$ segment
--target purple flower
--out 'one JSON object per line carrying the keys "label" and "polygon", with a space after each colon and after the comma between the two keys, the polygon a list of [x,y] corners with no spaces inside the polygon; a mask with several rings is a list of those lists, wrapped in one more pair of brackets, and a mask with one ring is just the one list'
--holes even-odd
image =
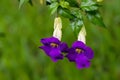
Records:
{"label": "purple flower", "polygon": [[51,37],[49,38],[45,38],[41,39],[41,41],[43,45],[44,46],[38,47],[42,49],[43,49],[46,54],[47,55],[55,62],[56,62],[61,59],[63,59],[64,56],[63,56],[62,52],[67,52],[68,47],[66,43],[60,41],[56,38],[55,37]]}
{"label": "purple flower", "polygon": [[84,68],[88,68],[90,65],[90,60],[94,57],[94,53],[92,49],[84,44],[84,43],[80,41],[77,41],[73,43],[72,47],[68,50],[68,54],[65,56],[70,60],[68,61],[75,62],[77,66],[77,68],[81,69]]}
{"label": "purple flower", "polygon": [[90,66],[90,62],[88,58],[85,56],[83,55],[85,54],[80,53],[82,54],[78,54],[75,60],[76,64],[78,69],[87,68]]}

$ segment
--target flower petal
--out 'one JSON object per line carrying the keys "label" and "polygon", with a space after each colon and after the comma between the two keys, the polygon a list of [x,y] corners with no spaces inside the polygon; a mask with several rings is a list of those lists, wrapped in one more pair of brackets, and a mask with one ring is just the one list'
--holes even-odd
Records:
{"label": "flower petal", "polygon": [[72,48],[79,48],[85,50],[86,46],[82,41],[77,41],[73,43]]}
{"label": "flower petal", "polygon": [[86,56],[83,55],[85,54],[79,54],[76,58],[76,64],[78,69],[87,68],[91,67],[90,66],[90,62]]}
{"label": "flower petal", "polygon": [[59,56],[55,57],[51,57],[51,58],[53,62],[58,62],[56,61],[61,60],[65,57],[61,54]]}
{"label": "flower petal", "polygon": [[85,55],[86,55],[88,59],[92,59],[94,57],[94,53],[92,49],[90,47],[86,47]]}
{"label": "flower petal", "polygon": [[70,62],[74,62],[77,55],[77,54],[73,48],[71,48],[67,51],[69,51],[67,55],[66,56],[69,60]]}
{"label": "flower petal", "polygon": [[68,52],[68,47],[66,43],[64,42],[63,41],[60,45],[60,50],[63,52]]}
{"label": "flower petal", "polygon": [[45,45],[50,45],[50,43],[53,43],[60,44],[60,42],[57,38],[53,37],[49,37],[51,38],[45,38],[41,39],[41,42]]}
{"label": "flower petal", "polygon": [[50,56],[49,53],[51,49],[51,48],[47,46],[40,46],[39,48],[43,49],[46,54],[46,55]]}
{"label": "flower petal", "polygon": [[50,55],[51,59],[55,62],[60,59],[63,59],[63,55],[62,55],[60,50],[57,48],[53,48],[52,50],[51,48]]}

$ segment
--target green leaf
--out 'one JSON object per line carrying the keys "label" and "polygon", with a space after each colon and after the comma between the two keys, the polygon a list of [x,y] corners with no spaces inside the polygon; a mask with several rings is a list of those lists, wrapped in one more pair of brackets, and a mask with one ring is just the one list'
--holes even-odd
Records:
{"label": "green leaf", "polygon": [[80,9],[78,8],[71,8],[70,12],[71,10],[71,14],[72,14],[77,18],[82,19],[82,15]]}
{"label": "green leaf", "polygon": [[81,2],[81,6],[79,6],[83,9],[81,10],[89,11],[93,11],[98,9],[99,7],[99,5],[95,2],[91,0],[88,0],[84,2]]}
{"label": "green leaf", "polygon": [[74,15],[74,18],[70,20],[72,22],[70,24],[76,37],[77,37],[80,30],[83,25],[83,20],[81,12],[79,8],[71,8],[70,11],[71,9],[71,14]]}
{"label": "green leaf", "polygon": [[19,0],[19,10],[25,2],[28,2],[28,0]]}
{"label": "green leaf", "polygon": [[79,7],[79,5],[76,0],[66,0],[69,4],[71,7]]}
{"label": "green leaf", "polygon": [[51,0],[46,0],[46,5],[50,5],[51,4]]}
{"label": "green leaf", "polygon": [[66,1],[60,1],[60,6],[63,8],[68,8],[69,7],[69,3]]}
{"label": "green leaf", "polygon": [[101,27],[106,27],[103,21],[101,16],[98,11],[90,11],[92,12],[87,12],[87,16],[88,18],[92,23]]}
{"label": "green leaf", "polygon": [[76,17],[73,21],[72,19],[70,24],[76,37],[77,37],[80,30],[83,25],[83,20],[82,19],[78,19]]}
{"label": "green leaf", "polygon": [[58,13],[62,16],[66,18],[73,19],[74,17],[75,16],[71,14],[70,10],[69,10],[65,8],[59,7],[58,9]]}
{"label": "green leaf", "polygon": [[58,2],[55,2],[50,5],[51,13],[52,14],[54,14],[56,12],[59,5]]}
{"label": "green leaf", "polygon": [[19,10],[23,4],[25,1],[26,0],[20,0],[19,5]]}

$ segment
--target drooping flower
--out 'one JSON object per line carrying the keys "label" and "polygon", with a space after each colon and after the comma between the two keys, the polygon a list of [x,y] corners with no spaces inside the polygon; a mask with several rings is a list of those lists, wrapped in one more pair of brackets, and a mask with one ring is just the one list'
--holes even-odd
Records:
{"label": "drooping flower", "polygon": [[90,65],[90,60],[94,57],[94,53],[92,49],[85,44],[86,42],[85,43],[86,38],[85,40],[86,33],[85,29],[83,26],[78,36],[78,41],[76,41],[73,43],[71,48],[69,48],[68,52],[69,53],[65,56],[70,60],[68,61],[75,62],[77,66],[77,68],[81,69],[84,68],[88,68]]}
{"label": "drooping flower", "polygon": [[77,41],[75,42],[74,42],[72,46],[68,51],[68,55],[67,56],[70,61],[75,61],[75,57],[76,58],[78,54],[84,54],[84,56],[86,56],[90,61],[94,56],[94,54],[91,48],[87,46],[82,42],[81,41]]}
{"label": "drooping flower", "polygon": [[58,40],[58,39],[54,37],[49,37],[51,38],[47,38],[41,39],[41,41],[43,45],[44,46],[42,46],[39,48],[43,49],[46,54],[47,55],[55,62],[59,60],[59,59],[63,59],[64,56],[63,56],[62,52],[66,52],[68,48],[67,44]]}
{"label": "drooping flower", "polygon": [[61,18],[57,17],[59,18],[55,18],[54,24],[54,28],[53,37],[47,38],[45,38],[41,39],[41,43],[44,45],[39,48],[43,49],[47,56],[48,55],[54,62],[58,62],[56,61],[63,59],[64,56],[63,56],[62,52],[67,52],[68,47],[66,43],[60,41],[61,39],[62,33],[61,28],[62,30],[62,25]]}

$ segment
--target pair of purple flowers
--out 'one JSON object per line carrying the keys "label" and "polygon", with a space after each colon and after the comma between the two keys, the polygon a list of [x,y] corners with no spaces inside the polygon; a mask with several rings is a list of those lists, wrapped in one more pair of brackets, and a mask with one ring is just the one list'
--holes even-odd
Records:
{"label": "pair of purple flowers", "polygon": [[[44,46],[39,47],[42,49],[43,49],[46,54],[47,55],[55,62],[59,61],[57,60],[61,60],[65,57],[69,59],[68,60],[71,62],[75,62],[77,66],[78,69],[86,68],[90,67],[90,60],[94,57],[94,53],[92,49],[84,44],[82,41],[76,41],[73,43],[71,48],[68,48],[67,44],[65,42],[61,42],[61,41],[54,37],[49,37],[51,38],[45,38],[41,39],[41,41],[43,45]],[[62,52],[66,53],[66,55],[63,55]]]}

